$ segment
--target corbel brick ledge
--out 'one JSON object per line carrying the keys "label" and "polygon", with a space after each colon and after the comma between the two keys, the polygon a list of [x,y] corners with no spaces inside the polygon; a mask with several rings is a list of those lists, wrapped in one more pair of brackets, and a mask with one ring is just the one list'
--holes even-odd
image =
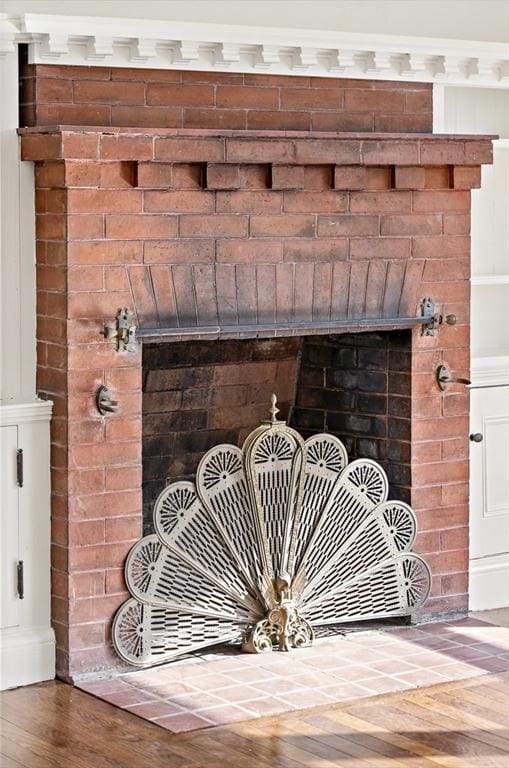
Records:
{"label": "corbel brick ledge", "polygon": [[110,128],[69,126],[20,129],[22,159],[31,161],[68,160],[116,161],[123,160],[183,163],[237,163],[250,164],[265,163],[291,165],[313,165],[378,166],[383,165],[406,166],[475,166],[492,162],[492,142],[497,136],[489,135],[387,134],[304,132],[298,131],[228,131],[222,130]]}

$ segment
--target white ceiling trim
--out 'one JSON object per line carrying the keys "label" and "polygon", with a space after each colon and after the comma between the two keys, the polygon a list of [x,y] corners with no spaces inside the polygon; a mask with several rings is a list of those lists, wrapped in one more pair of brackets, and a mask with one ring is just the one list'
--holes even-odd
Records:
{"label": "white ceiling trim", "polygon": [[0,56],[13,52],[17,43],[29,43],[29,62],[80,65],[102,65],[106,66],[303,75],[368,79],[403,80],[483,87],[506,87],[509,83],[509,48],[506,44],[448,39],[290,29],[150,20],[34,14],[26,14],[15,17],[0,13]]}

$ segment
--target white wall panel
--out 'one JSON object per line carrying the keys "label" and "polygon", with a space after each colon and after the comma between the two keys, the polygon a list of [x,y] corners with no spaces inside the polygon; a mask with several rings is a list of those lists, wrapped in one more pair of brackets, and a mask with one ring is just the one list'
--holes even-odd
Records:
{"label": "white wall panel", "polygon": [[4,0],[0,7],[0,11],[12,14],[31,13],[156,19],[226,24],[236,24],[349,32],[364,32],[500,42],[507,40],[509,23],[509,5],[503,0],[270,0],[147,0],[80,0]]}
{"label": "white wall panel", "polygon": [[509,141],[505,140],[494,144],[494,162],[492,166],[482,166],[482,189],[472,191],[472,272],[474,276],[509,275]]}
{"label": "white wall panel", "polygon": [[447,86],[443,90],[443,120],[441,129],[451,133],[496,133],[504,138],[494,142],[494,164],[483,166],[481,189],[472,191],[472,285],[471,342],[473,359],[509,355],[509,139],[509,92],[501,90],[487,89],[483,90]]}
{"label": "white wall panel", "polygon": [[0,267],[1,282],[0,335],[0,403],[8,403],[33,401],[35,397],[35,366],[36,354],[35,331],[35,226],[33,164],[19,162],[19,141],[16,131],[18,124],[18,105],[17,58],[15,54],[9,54],[0,61],[1,95],[0,118],[1,139],[0,150]]}
{"label": "white wall panel", "polygon": [[471,337],[471,350],[472,358],[483,357],[490,357],[509,354],[509,284],[499,285],[472,285],[471,312],[472,316]]}
{"label": "white wall panel", "polygon": [[504,140],[494,145],[494,166],[484,166],[482,170],[482,188],[472,192],[472,297],[471,301],[472,321],[472,358],[502,355],[509,355],[509,141]]}
{"label": "white wall panel", "polygon": [[505,90],[486,89],[473,92],[470,88],[454,87],[447,90],[447,96],[444,107],[445,112],[444,119],[449,131],[454,125],[454,131],[460,133],[484,133],[497,134],[502,138],[509,138],[509,92]]}

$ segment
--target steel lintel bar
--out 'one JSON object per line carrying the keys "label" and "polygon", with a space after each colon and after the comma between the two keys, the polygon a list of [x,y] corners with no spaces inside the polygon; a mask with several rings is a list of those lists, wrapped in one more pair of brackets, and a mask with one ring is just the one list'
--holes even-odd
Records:
{"label": "steel lintel bar", "polygon": [[414,317],[384,318],[371,318],[336,320],[280,323],[270,323],[235,325],[195,326],[180,327],[142,328],[137,329],[137,337],[146,341],[152,340],[157,341],[166,340],[170,341],[174,338],[189,337],[213,337],[243,335],[258,336],[265,336],[300,335],[317,333],[322,334],[348,331],[353,332],[364,330],[393,330],[409,328],[417,326],[429,326],[434,320],[433,314]]}

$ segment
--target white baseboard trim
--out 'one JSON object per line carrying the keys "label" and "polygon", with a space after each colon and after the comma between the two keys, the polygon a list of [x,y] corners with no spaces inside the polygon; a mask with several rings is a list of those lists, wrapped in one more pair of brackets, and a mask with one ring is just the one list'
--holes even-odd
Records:
{"label": "white baseboard trim", "polygon": [[53,679],[55,675],[55,639],[53,630],[49,627],[37,627],[28,629],[11,628],[0,631],[0,690],[22,686]]}
{"label": "white baseboard trim", "polygon": [[470,567],[469,609],[475,611],[502,608],[509,605],[509,554],[505,553],[489,557],[471,560]]}

